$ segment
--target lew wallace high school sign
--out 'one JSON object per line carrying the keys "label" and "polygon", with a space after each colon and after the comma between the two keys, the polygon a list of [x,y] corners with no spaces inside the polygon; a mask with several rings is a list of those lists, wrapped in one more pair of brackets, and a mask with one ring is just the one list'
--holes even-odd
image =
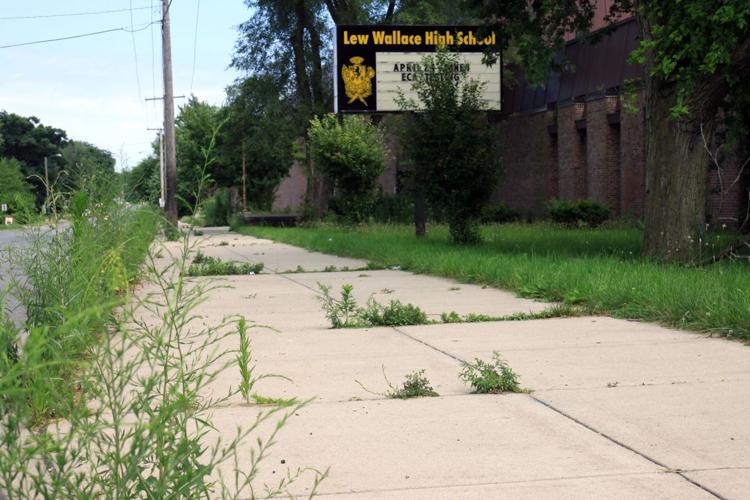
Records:
{"label": "lew wallace high school sign", "polygon": [[456,65],[456,79],[460,71],[467,70],[469,78],[484,83],[483,96],[488,110],[501,110],[501,67],[497,64],[491,67],[483,64],[483,50],[497,42],[495,33],[485,37],[478,37],[478,27],[445,26],[337,26],[335,32],[336,39],[334,57],[334,100],[336,112],[380,112],[401,111],[396,101],[401,92],[408,99],[418,100],[412,86],[414,79],[431,76],[422,69],[422,58],[432,53],[439,47],[445,46],[458,53],[460,62]]}

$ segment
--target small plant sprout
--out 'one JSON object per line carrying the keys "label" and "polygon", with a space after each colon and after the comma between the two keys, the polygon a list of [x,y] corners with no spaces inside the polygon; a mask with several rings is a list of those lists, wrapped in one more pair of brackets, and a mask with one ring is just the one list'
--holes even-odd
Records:
{"label": "small plant sprout", "polygon": [[254,368],[251,363],[250,341],[248,336],[246,319],[243,317],[238,321],[237,330],[240,340],[239,350],[236,358],[241,378],[239,389],[245,401],[249,402],[251,394],[251,390],[254,384],[253,374]]}
{"label": "small plant sprout", "polygon": [[322,295],[320,299],[324,310],[333,328],[343,328],[360,326],[357,320],[358,305],[352,294],[354,287],[350,284],[342,285],[340,301],[334,298],[330,295],[331,287],[318,282],[318,286],[321,291]]}
{"label": "small plant sprout", "polygon": [[518,393],[523,391],[519,384],[517,376],[506,362],[502,359],[497,351],[495,351],[491,362],[486,362],[480,359],[476,358],[474,363],[464,363],[459,378],[470,385],[474,388],[474,393],[481,394],[498,394],[506,392]]}
{"label": "small plant sprout", "polygon": [[384,364],[382,367],[383,375],[388,386],[388,390],[381,393],[375,392],[368,389],[360,382],[355,380],[365,391],[375,395],[381,396],[392,399],[408,399],[422,397],[438,397],[439,395],[432,387],[430,381],[426,378],[424,369],[407,374],[401,387],[395,386],[391,383],[386,374]]}
{"label": "small plant sprout", "polygon": [[240,378],[239,391],[243,399],[248,403],[252,400],[258,404],[275,404],[275,406],[290,406],[300,402],[296,400],[284,400],[286,404],[280,404],[278,400],[273,400],[277,403],[272,403],[272,398],[266,398],[253,393],[253,389],[256,383],[261,380],[267,378],[281,378],[287,380],[291,380],[281,375],[273,374],[269,374],[255,375],[256,366],[253,362],[247,323],[246,319],[243,317],[237,321],[237,332],[239,336],[240,345],[235,359],[240,373]]}

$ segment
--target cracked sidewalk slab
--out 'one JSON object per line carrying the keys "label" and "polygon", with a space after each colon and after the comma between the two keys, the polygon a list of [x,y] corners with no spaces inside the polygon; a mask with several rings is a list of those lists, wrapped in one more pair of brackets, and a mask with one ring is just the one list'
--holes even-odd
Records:
{"label": "cracked sidewalk slab", "polygon": [[[597,317],[348,330],[330,330],[317,298],[317,281],[331,285],[335,294],[343,283],[352,283],[360,303],[372,293],[383,304],[394,298],[421,306],[434,318],[442,312],[508,314],[550,305],[517,298],[507,292],[397,271],[374,271],[247,276],[218,279],[217,283],[233,287],[215,290],[199,310],[200,320],[211,324],[230,314],[240,314],[277,328],[277,332],[257,330],[251,336],[260,371],[292,375],[294,383],[266,379],[257,385],[262,396],[277,397],[318,395],[320,399],[301,410],[284,430],[264,473],[270,481],[282,468],[274,465],[333,467],[320,491],[337,498],[453,498],[554,497],[707,498],[712,491],[731,499],[750,496],[748,436],[742,425],[750,409],[750,350],[737,343],[643,323]],[[457,380],[460,359],[489,358],[497,349],[520,376],[522,386],[536,390],[529,395],[473,396]],[[352,397],[369,398],[353,381],[358,378],[373,391],[383,388],[382,363],[393,383],[401,383],[403,374],[422,367],[443,397],[408,401],[374,400],[346,401]],[[217,424],[223,433],[252,418],[259,407],[237,405],[216,411]],[[266,245],[244,238],[248,248]],[[222,384],[237,383],[231,374]],[[235,340],[221,347],[234,350]],[[451,435],[462,441],[445,441]]]}

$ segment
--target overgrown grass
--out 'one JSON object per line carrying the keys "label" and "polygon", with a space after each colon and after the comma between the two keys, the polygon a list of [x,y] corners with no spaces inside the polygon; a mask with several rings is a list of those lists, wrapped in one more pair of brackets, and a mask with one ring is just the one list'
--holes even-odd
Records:
{"label": "overgrown grass", "polygon": [[[722,262],[705,267],[689,267],[657,263],[639,258],[641,232],[636,228],[567,229],[547,224],[510,224],[483,227],[484,244],[472,246],[456,246],[448,243],[447,227],[431,226],[427,239],[416,240],[411,226],[374,226],[355,228],[328,226],[303,228],[241,227],[239,232],[292,244],[319,251],[369,260],[387,267],[399,265],[404,270],[450,277],[463,282],[483,284],[512,290],[525,297],[564,302],[589,313],[659,322],[666,325],[750,340],[750,266],[737,262]],[[722,247],[732,235],[716,235],[703,245],[707,255]]]}
{"label": "overgrown grass", "polygon": [[[94,193],[82,191],[71,198],[70,225],[49,230],[36,230],[28,233],[28,245],[11,253],[7,266],[22,276],[11,285],[9,293],[24,307],[27,317],[22,329],[26,331],[26,344],[39,346],[36,373],[26,381],[31,387],[28,403],[37,422],[64,413],[70,396],[78,390],[77,374],[83,361],[93,345],[100,341],[106,327],[112,320],[115,307],[124,303],[131,284],[138,279],[141,266],[157,231],[158,215],[150,209],[133,209],[111,202],[105,203]],[[0,349],[8,352],[11,359],[21,357],[23,348],[19,327],[6,323],[0,330]],[[0,361],[0,371],[9,370],[8,359]]]}

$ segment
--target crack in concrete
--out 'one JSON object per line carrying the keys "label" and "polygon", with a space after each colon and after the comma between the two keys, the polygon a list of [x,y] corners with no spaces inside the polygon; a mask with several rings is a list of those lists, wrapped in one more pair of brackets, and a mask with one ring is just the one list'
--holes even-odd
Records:
{"label": "crack in concrete", "polygon": [[[686,475],[682,470],[671,468],[650,456],[628,445],[601,431],[545,401],[531,394],[527,394],[526,396],[549,409],[622,448],[627,450],[656,465],[662,468],[669,473],[673,473],[681,477],[685,480],[715,497],[722,500],[727,500],[723,496]],[[464,364],[466,361],[455,355],[430,344],[407,333],[395,327],[391,328],[398,333],[408,338]]]}
{"label": "crack in concrete", "polygon": [[489,482],[419,486],[400,488],[371,489],[363,490],[340,491],[324,493],[318,493],[317,496],[334,496],[343,495],[409,491],[422,491],[455,488],[469,488],[486,486],[517,485],[540,483],[551,481],[573,481],[585,479],[599,479],[629,477],[657,477],[662,473],[656,472],[624,472],[622,473],[612,473],[570,476],[556,476],[533,479]]}

